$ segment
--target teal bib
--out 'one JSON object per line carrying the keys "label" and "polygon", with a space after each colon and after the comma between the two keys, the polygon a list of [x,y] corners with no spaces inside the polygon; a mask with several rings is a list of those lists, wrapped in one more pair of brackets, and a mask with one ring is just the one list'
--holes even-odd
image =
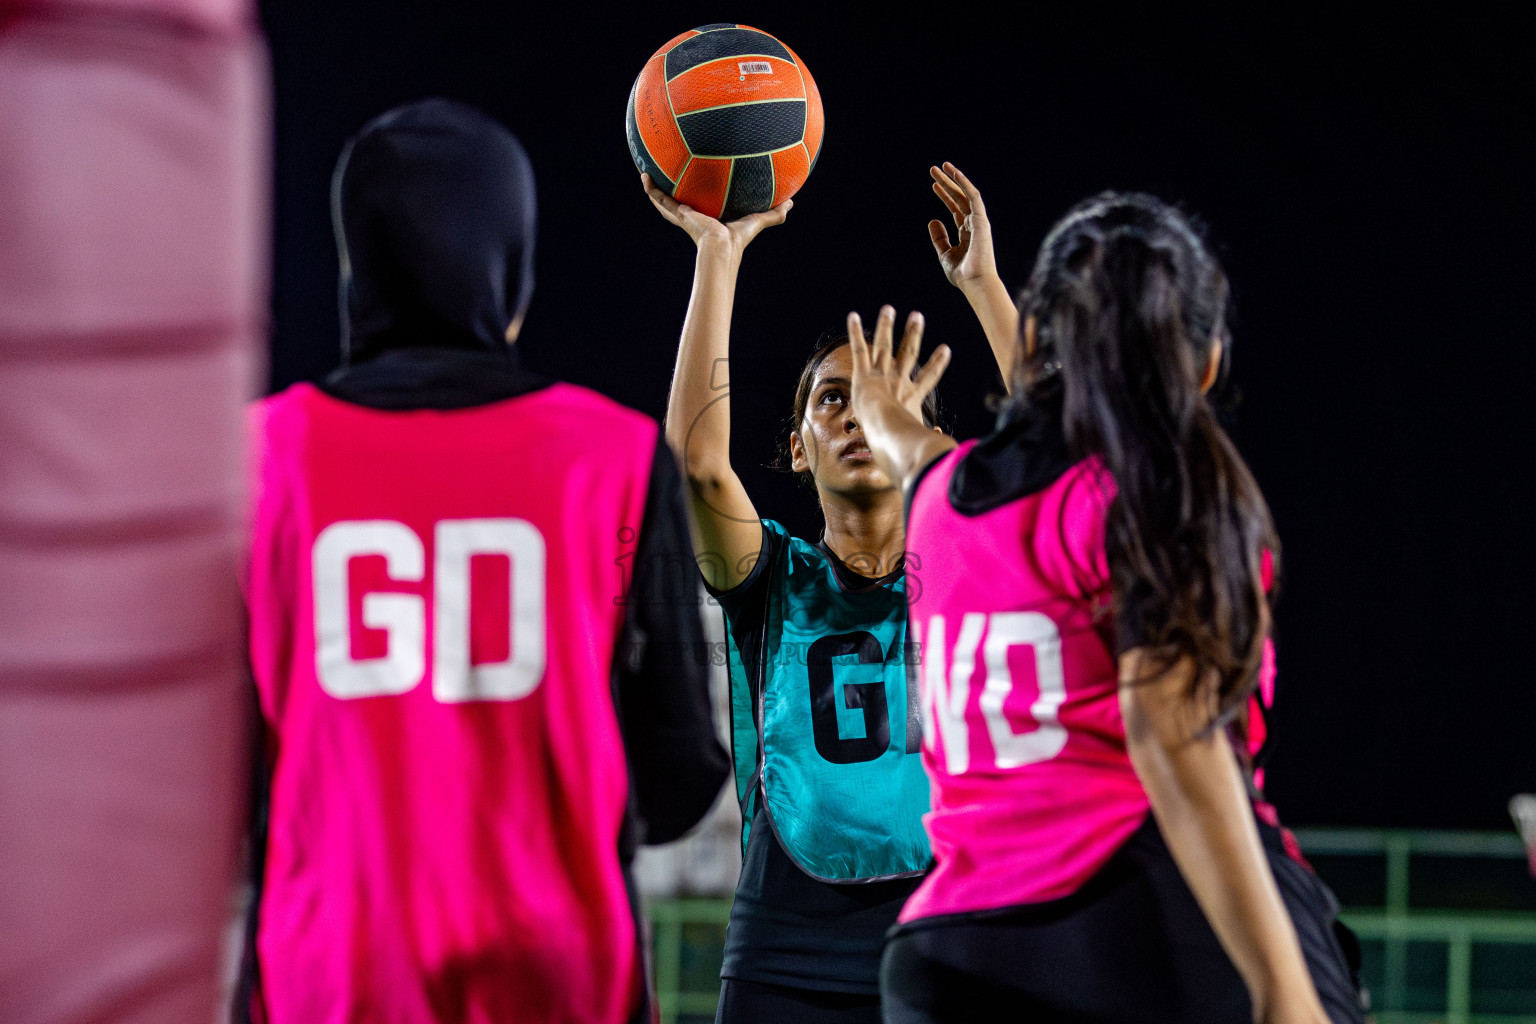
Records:
{"label": "teal bib", "polygon": [[738,797],[743,811],[743,850],[759,797],[783,849],[808,875],[829,882],[871,881],[921,874],[930,862],[930,849],[920,818],[929,808],[929,785],[920,761],[921,730],[916,697],[915,645],[906,644],[906,580],[855,590],[844,588],[827,553],[787,533],[779,523],[765,519],[763,528],[777,535],[773,563],[763,567],[766,604],[757,664],[749,667],[733,639],[729,651],[733,744]]}

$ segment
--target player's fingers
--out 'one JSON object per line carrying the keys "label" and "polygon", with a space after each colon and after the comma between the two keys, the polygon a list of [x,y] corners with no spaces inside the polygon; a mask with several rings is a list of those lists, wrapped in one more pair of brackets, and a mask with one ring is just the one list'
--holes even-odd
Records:
{"label": "player's fingers", "polygon": [[[970,195],[955,179],[951,177],[947,170],[935,167],[931,169],[931,175],[934,179],[936,186],[943,189],[948,196],[950,201],[963,213],[969,213],[971,209]],[[946,168],[952,168],[954,165],[946,164]]]}
{"label": "player's fingers", "polygon": [[647,195],[654,201],[670,198],[656,186],[647,173],[642,173],[640,176],[643,189]]}
{"label": "player's fingers", "polygon": [[931,220],[928,224],[928,230],[931,242],[938,256],[942,259],[948,254],[952,247],[949,240],[947,229],[943,223],[937,220]]}
{"label": "player's fingers", "polygon": [[783,224],[794,201],[788,198],[782,203],[764,212],[749,215],[741,219],[754,221],[754,229],[759,231],[764,228]]}
{"label": "player's fingers", "polygon": [[980,216],[985,217],[985,208],[980,191],[953,163],[946,163],[945,167],[953,181],[957,183],[962,190],[971,209]]}
{"label": "player's fingers", "polygon": [[888,371],[892,363],[892,342],[894,331],[895,310],[893,306],[887,304],[882,306],[877,317],[873,343],[873,359],[875,367],[882,371]]}
{"label": "player's fingers", "polygon": [[910,312],[897,354],[896,368],[902,379],[910,378],[913,369],[917,362],[925,322],[922,314],[915,310]]}
{"label": "player's fingers", "polygon": [[945,174],[941,172],[939,177],[935,182],[936,187],[943,190],[949,198],[950,202],[964,213],[968,213],[970,209],[969,197],[962,188]]}
{"label": "player's fingers", "polygon": [[675,225],[681,225],[682,221],[680,213],[675,209],[670,209],[661,201],[654,197],[651,197],[652,204],[663,217],[668,222]]}
{"label": "player's fingers", "polygon": [[963,195],[949,191],[941,184],[936,181],[933,187],[935,192],[944,200],[952,215],[953,220],[957,228],[963,229],[968,219],[970,208],[963,200]]}
{"label": "player's fingers", "polygon": [[855,384],[862,383],[871,371],[871,354],[863,336],[861,323],[857,313],[850,312],[847,319],[849,343],[853,366],[853,373]]}
{"label": "player's fingers", "polygon": [[962,206],[960,201],[964,195],[960,193],[950,191],[942,182],[935,180],[932,186],[933,191],[950,211],[957,224],[966,216],[966,209]]}
{"label": "player's fingers", "polygon": [[783,224],[794,204],[792,199],[787,199],[782,203],[763,213],[765,226],[773,226]]}
{"label": "player's fingers", "polygon": [[932,187],[936,195],[941,198],[950,212],[953,221],[957,229],[962,228],[966,220],[966,215],[955,203],[939,184],[935,183]]}
{"label": "player's fingers", "polygon": [[846,322],[847,331],[851,347],[855,345],[863,346],[865,354],[871,364],[873,361],[873,357],[868,348],[864,338],[865,337],[861,318],[857,312],[849,312]]}
{"label": "player's fingers", "polygon": [[958,198],[963,197],[963,190],[958,186],[950,175],[947,168],[951,166],[946,162],[945,166],[930,165],[930,176],[934,182],[953,194]]}
{"label": "player's fingers", "polygon": [[670,222],[676,224],[681,224],[681,210],[686,209],[674,199],[653,185],[647,174],[641,174],[642,182],[647,196],[658,211]]}
{"label": "player's fingers", "polygon": [[925,399],[935,388],[949,364],[952,353],[948,345],[940,345],[931,355],[914,380],[915,393],[921,399]]}

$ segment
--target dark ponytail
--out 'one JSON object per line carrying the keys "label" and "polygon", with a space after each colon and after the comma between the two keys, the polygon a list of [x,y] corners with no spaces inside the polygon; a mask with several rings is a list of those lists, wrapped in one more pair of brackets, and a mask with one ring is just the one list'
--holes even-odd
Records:
{"label": "dark ponytail", "polygon": [[1232,347],[1226,324],[1228,284],[1219,264],[1181,212],[1149,195],[1104,193],[1075,207],[1047,236],[1021,303],[1021,324],[1034,317],[1037,349],[1016,366],[1010,415],[1059,418],[1075,456],[1101,456],[1118,489],[1107,513],[1106,540],[1122,647],[1148,646],[1161,669],[1187,656],[1196,668],[1193,697],[1212,709],[1213,728],[1238,718],[1256,682],[1268,624],[1268,600],[1261,567],[1265,550],[1278,560],[1278,543],[1263,495],[1199,389],[1215,344],[1221,343],[1222,374]]}

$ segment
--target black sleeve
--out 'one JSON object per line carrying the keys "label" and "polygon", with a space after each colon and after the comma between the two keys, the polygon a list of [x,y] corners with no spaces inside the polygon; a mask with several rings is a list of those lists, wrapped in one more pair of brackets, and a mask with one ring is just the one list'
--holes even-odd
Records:
{"label": "black sleeve", "polygon": [[248,713],[247,722],[250,765],[246,839],[249,899],[245,914],[241,962],[233,996],[233,1006],[229,1020],[234,1024],[251,1024],[255,1021],[254,1000],[260,998],[260,977],[256,946],[259,929],[259,914],[264,888],[264,875],[270,805],[271,761],[266,725],[251,669],[247,666],[246,673]]}
{"label": "black sleeve", "polygon": [[704,640],[696,567],[683,501],[681,477],[672,454],[659,437],[639,537],[621,647],[616,659],[615,697],[631,773],[633,808],[640,823],[639,840],[653,845],[675,840],[700,820],[711,807],[729,771],[729,759],[715,731],[708,675],[711,653]]}

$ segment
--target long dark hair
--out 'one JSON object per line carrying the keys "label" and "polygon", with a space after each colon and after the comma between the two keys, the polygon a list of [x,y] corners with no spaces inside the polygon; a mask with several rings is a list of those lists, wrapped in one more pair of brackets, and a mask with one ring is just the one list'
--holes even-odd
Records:
{"label": "long dark hair", "polygon": [[1196,228],[1182,212],[1150,195],[1106,192],[1078,204],[1047,235],[1020,303],[1021,334],[1029,317],[1036,325],[1036,349],[1026,357],[1021,343],[1006,415],[1059,418],[1075,457],[1100,456],[1114,480],[1117,493],[1107,512],[1106,543],[1118,622],[1133,643],[1151,647],[1158,671],[1187,656],[1197,671],[1190,696],[1214,710],[1211,728],[1238,718],[1256,682],[1270,616],[1262,563],[1267,550],[1278,568],[1279,547],[1269,510],[1255,481],[1199,388],[1216,342],[1222,345],[1218,381],[1224,379],[1233,344],[1226,321],[1229,291],[1225,273]]}
{"label": "long dark hair", "polygon": [[[850,338],[847,333],[823,337],[809,356],[799,375],[788,425],[790,434],[798,431],[808,405],[816,371],[825,359],[837,350],[849,344]],[[793,457],[787,433],[780,440],[777,455],[770,468],[792,472]],[[940,424],[939,398],[935,389],[926,397],[922,406],[925,424],[931,427]],[[809,471],[800,471],[795,474],[805,486],[815,491],[814,475]],[[872,333],[866,329],[863,337],[866,342],[872,342]],[[913,367],[915,375],[919,367]]]}

